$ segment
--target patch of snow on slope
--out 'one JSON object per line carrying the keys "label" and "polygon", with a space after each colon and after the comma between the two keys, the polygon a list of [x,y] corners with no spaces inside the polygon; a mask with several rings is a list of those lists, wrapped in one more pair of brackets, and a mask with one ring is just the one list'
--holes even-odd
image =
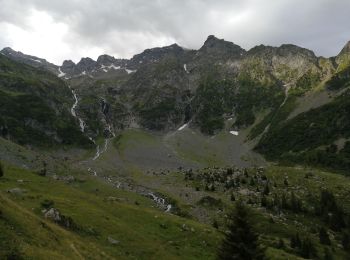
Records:
{"label": "patch of snow on slope", "polygon": [[110,64],[112,65],[108,66],[108,68],[117,70],[120,69],[120,66],[115,66],[114,64]]}
{"label": "patch of snow on slope", "polygon": [[189,72],[187,69],[187,64],[182,65],[184,66],[184,69],[186,73],[190,73]]}
{"label": "patch of snow on slope", "polygon": [[126,69],[124,69],[128,74],[136,72],[136,70],[132,70],[124,68]]}
{"label": "patch of snow on slope", "polygon": [[42,62],[41,60],[34,59],[30,59],[32,60],[39,63],[43,63]]}
{"label": "patch of snow on slope", "polygon": [[187,127],[187,123],[183,125],[179,128],[178,127],[178,131],[180,131],[186,128]]}
{"label": "patch of snow on slope", "polygon": [[239,132],[237,131],[230,131],[230,134],[237,136],[238,136]]}
{"label": "patch of snow on slope", "polygon": [[63,77],[67,74],[63,72],[62,73],[60,66],[59,68],[59,72],[58,77]]}

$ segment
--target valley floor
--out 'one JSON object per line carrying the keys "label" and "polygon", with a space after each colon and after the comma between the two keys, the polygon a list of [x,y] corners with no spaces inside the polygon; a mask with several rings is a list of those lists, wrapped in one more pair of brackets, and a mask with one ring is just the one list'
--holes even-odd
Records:
{"label": "valley floor", "polygon": [[[258,155],[241,145],[244,141],[244,134],[236,136],[229,133],[221,133],[213,137],[207,137],[185,128],[166,136],[135,129],[126,130],[109,141],[106,151],[93,161],[95,151],[67,150],[39,152],[34,149],[19,146],[1,138],[0,152],[5,163],[5,175],[0,180],[0,258],[11,255],[39,259],[214,259],[225,232],[226,217],[232,208],[235,200],[242,199],[252,206],[252,215],[269,259],[299,259],[301,255],[298,249],[290,247],[290,238],[297,233],[311,238],[317,256],[322,256],[326,247],[331,249],[335,259],[346,259],[346,254],[341,245],[341,233],[330,228],[331,246],[320,245],[317,232],[321,226],[327,226],[320,217],[313,215],[323,189],[331,191],[346,213],[350,212],[350,180],[344,176],[302,167],[285,167],[269,165]],[[270,205],[276,202],[276,197],[290,199],[292,194],[301,201],[303,210],[298,212]],[[58,212],[61,220],[53,219],[49,212]],[[232,169],[232,175],[228,174],[228,169]],[[265,191],[267,184],[270,191]],[[278,246],[283,240],[283,247]],[[237,150],[238,145],[244,149]]]}

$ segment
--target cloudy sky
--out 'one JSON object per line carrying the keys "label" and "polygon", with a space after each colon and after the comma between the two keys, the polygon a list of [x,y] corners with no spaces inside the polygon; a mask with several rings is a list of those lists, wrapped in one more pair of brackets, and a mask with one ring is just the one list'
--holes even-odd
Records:
{"label": "cloudy sky", "polygon": [[168,45],[176,42],[180,45],[189,48],[199,48],[203,43],[208,35],[213,34],[220,38],[231,41],[247,49],[259,44],[278,46],[283,43],[293,43],[314,50],[317,55],[332,56],[337,54],[345,43],[350,40],[350,0],[203,0],[56,0],[0,0],[0,48],[8,46],[26,53],[45,58],[50,61],[59,64],[65,59],[71,59],[77,62],[82,57],[88,56],[96,59],[98,55],[106,53],[119,57],[127,58],[147,48]]}

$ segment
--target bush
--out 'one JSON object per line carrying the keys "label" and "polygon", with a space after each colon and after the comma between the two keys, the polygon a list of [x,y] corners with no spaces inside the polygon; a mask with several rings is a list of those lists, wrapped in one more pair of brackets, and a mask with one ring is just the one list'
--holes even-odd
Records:
{"label": "bush", "polygon": [[45,200],[41,202],[41,207],[47,209],[52,208],[54,204],[54,201],[46,199]]}

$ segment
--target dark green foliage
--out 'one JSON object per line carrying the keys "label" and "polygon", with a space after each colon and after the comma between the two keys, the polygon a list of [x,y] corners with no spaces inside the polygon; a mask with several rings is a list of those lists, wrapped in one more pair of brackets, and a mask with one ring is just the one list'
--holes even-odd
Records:
{"label": "dark green foliage", "polygon": [[301,239],[298,232],[295,235],[291,237],[291,239],[290,244],[291,248],[295,249],[297,253],[301,256],[305,258],[310,258],[316,255],[316,250],[310,238],[308,237],[303,238]]}
{"label": "dark green foliage", "polygon": [[331,79],[327,82],[327,85],[330,90],[338,90],[346,87],[349,86],[350,82],[350,66],[346,68],[333,75]]}
{"label": "dark green foliage", "polygon": [[270,191],[269,184],[267,183],[264,188],[264,192],[263,190],[264,195],[269,195]]}
{"label": "dark green foliage", "polygon": [[[350,92],[347,92],[330,103],[316,109],[310,110],[309,112],[303,113],[288,121],[270,129],[268,133],[263,136],[256,148],[260,152],[266,154],[268,159],[276,159],[285,162],[291,162],[304,163],[338,169],[344,171],[350,169],[350,155],[348,146],[334,154],[335,148],[333,142],[342,137],[346,138],[350,137],[350,118],[348,114],[350,110]],[[319,147],[329,145],[328,149],[319,149]]]}
{"label": "dark green foliage", "polygon": [[302,211],[302,204],[301,200],[296,197],[294,193],[295,192],[292,192],[290,202],[290,208],[293,212],[297,213]]}
{"label": "dark green foliage", "polygon": [[218,229],[219,227],[219,225],[216,219],[214,219],[212,225],[214,228]]}
{"label": "dark green foliage", "polygon": [[321,193],[320,203],[318,207],[316,209],[316,215],[317,215],[321,216],[324,222],[329,225],[331,229],[335,231],[339,231],[346,226],[345,220],[345,214],[343,210],[338,204],[334,197],[333,193],[330,192],[326,190],[322,190]]}
{"label": "dark green foliage", "polygon": [[343,233],[342,236],[342,245],[344,249],[345,250],[349,252],[350,252],[350,235],[348,231],[347,231]]}
{"label": "dark green foliage", "polygon": [[282,249],[286,248],[285,247],[285,244],[283,239],[279,238],[278,245],[277,243],[277,248]]}
{"label": "dark green foliage", "polygon": [[314,87],[320,82],[320,76],[318,73],[314,73],[310,71],[304,74],[304,75],[297,80],[295,88],[292,88],[289,93],[297,96],[301,96],[302,95],[313,88]]}
{"label": "dark green foliage", "polygon": [[45,209],[48,209],[54,206],[54,201],[46,199],[45,200],[41,202],[41,207]]}
{"label": "dark green foliage", "polygon": [[222,203],[221,199],[217,199],[210,196],[204,196],[206,197],[202,197],[197,203],[199,205],[200,205],[211,208],[222,208],[223,206],[223,201]]}
{"label": "dark green foliage", "polygon": [[323,227],[321,227],[319,231],[319,235],[320,243],[326,245],[330,245],[331,243],[327,230]]}
{"label": "dark green foliage", "polygon": [[249,138],[252,139],[256,137],[264,131],[267,126],[269,126],[269,129],[273,129],[277,127],[279,125],[283,123],[283,122],[293,110],[295,108],[296,104],[296,96],[294,95],[290,95],[286,100],[283,105],[284,106],[279,106],[275,108],[258,124],[253,128],[249,134]]}
{"label": "dark green foliage", "polygon": [[305,258],[310,258],[315,256],[316,254],[316,250],[310,238],[308,237],[307,237],[303,239],[302,242],[300,250],[300,255]]}
{"label": "dark green foliage", "polygon": [[290,242],[291,249],[292,248],[301,248],[302,243],[299,236],[299,233],[296,233],[295,235],[291,237]]}
{"label": "dark green foliage", "polygon": [[330,249],[327,247],[324,249],[324,254],[323,259],[326,260],[332,260],[334,259]]}
{"label": "dark green foliage", "polygon": [[280,103],[283,99],[283,93],[278,84],[271,84],[263,83],[253,80],[247,75],[240,75],[238,81],[226,80],[214,80],[210,78],[202,82],[202,84],[198,87],[192,107],[196,113],[196,120],[203,132],[208,134],[212,134],[217,130],[222,129],[224,124],[223,114],[236,114],[236,120],[234,126],[237,128],[248,126],[254,123],[255,119],[254,111],[258,111],[265,108],[277,108]]}
{"label": "dark green foliage", "polygon": [[143,90],[149,92],[148,97],[142,102],[137,103],[134,108],[139,114],[141,118],[141,124],[145,127],[149,129],[159,130],[163,130],[167,126],[168,122],[172,122],[175,125],[179,124],[183,118],[188,102],[187,103],[188,95],[180,96],[179,90],[167,85],[160,87],[160,89],[156,88],[151,91],[149,90]]}
{"label": "dark green foliage", "polygon": [[223,128],[224,123],[223,114],[226,113],[232,113],[234,108],[234,104],[235,93],[237,86],[236,84],[230,81],[216,81],[212,82],[210,81],[201,84],[197,90],[196,96],[193,102],[193,106],[197,113],[196,120],[200,127],[202,132],[209,134],[213,134],[215,130],[219,130]]}
{"label": "dark green foliage", "polygon": [[218,259],[263,259],[264,255],[263,250],[259,246],[258,236],[254,229],[252,225],[249,217],[250,213],[247,207],[239,200],[236,204],[235,211],[230,214],[229,219],[228,230],[219,252]]}
{"label": "dark green foliage", "polygon": [[2,164],[0,160],[0,177],[3,177],[4,175],[4,169]]}
{"label": "dark green foliage", "polygon": [[0,122],[1,136],[8,138],[20,144],[30,144],[40,146],[51,146],[55,144],[75,144],[88,146],[90,142],[79,130],[78,124],[69,112],[69,108],[73,102],[72,95],[67,85],[53,74],[7,59],[5,56],[1,55],[0,60]]}

